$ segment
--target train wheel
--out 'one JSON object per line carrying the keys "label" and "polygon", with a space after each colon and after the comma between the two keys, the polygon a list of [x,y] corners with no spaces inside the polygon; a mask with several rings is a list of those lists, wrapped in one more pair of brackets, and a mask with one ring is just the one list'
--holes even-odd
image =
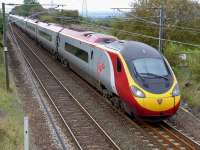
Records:
{"label": "train wheel", "polygon": [[132,116],[132,112],[129,107],[127,103],[123,102],[121,102],[121,109],[122,111],[130,116]]}
{"label": "train wheel", "polygon": [[108,94],[106,93],[108,93],[106,89],[102,89],[102,91],[103,97],[108,98]]}
{"label": "train wheel", "polygon": [[69,64],[67,60],[65,59],[63,62],[64,67],[67,67],[68,69],[69,65]]}
{"label": "train wheel", "polygon": [[120,109],[121,102],[118,97],[114,97],[110,98],[112,105],[113,105],[118,109]]}
{"label": "train wheel", "polygon": [[60,61],[60,57],[58,53],[55,53],[55,56],[56,60]]}

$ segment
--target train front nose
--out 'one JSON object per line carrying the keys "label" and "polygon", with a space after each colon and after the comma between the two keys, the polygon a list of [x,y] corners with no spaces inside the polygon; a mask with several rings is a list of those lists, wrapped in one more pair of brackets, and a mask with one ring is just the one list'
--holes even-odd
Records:
{"label": "train front nose", "polygon": [[166,92],[161,94],[157,94],[146,91],[145,91],[141,88],[135,86],[131,86],[131,90],[134,97],[137,103],[138,104],[135,113],[136,111],[137,115],[147,117],[167,117],[171,116],[176,113],[177,110],[180,104],[180,93],[179,89],[178,84],[174,84],[174,85],[171,89]]}
{"label": "train front nose", "polygon": [[171,116],[176,113],[177,110],[180,104],[180,96],[177,96],[173,97],[159,97],[155,98],[155,97],[150,98],[146,98],[138,100],[137,100],[142,108],[140,114],[142,116]]}

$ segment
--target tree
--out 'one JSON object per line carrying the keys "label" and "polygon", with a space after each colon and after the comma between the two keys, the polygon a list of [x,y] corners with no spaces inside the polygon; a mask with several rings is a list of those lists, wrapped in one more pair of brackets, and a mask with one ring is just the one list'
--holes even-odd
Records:
{"label": "tree", "polygon": [[[122,33],[120,33],[117,29],[126,30],[131,32],[135,32],[156,37],[158,37],[159,33],[159,9],[160,5],[163,5],[165,13],[165,26],[164,28],[165,38],[189,43],[200,44],[200,38],[198,38],[200,35],[200,31],[184,29],[185,28],[198,28],[200,25],[200,3],[190,0],[139,0],[132,3],[132,11],[126,14],[127,18],[131,18],[127,21],[119,21],[113,22],[113,27],[117,30],[115,30],[114,34],[119,37],[130,39],[137,40],[147,43],[155,47],[159,46],[158,45],[158,41],[153,39],[136,36],[129,35]],[[183,27],[184,28],[180,28],[180,26]]]}
{"label": "tree", "polygon": [[[17,6],[14,8],[13,7],[12,13],[15,14],[19,15],[20,16],[29,16],[35,13],[41,12],[45,10],[44,9],[40,4],[35,1],[37,0],[24,0],[25,5]],[[35,4],[33,5],[27,5],[29,4]]]}
{"label": "tree", "polygon": [[37,0],[24,0],[24,4],[33,4],[37,3]]}

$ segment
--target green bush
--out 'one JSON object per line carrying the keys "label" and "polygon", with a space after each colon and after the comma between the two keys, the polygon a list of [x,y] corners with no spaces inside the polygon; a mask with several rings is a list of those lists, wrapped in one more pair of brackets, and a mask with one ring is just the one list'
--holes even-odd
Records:
{"label": "green bush", "polygon": [[164,50],[165,57],[166,57],[170,64],[171,65],[174,67],[178,65],[179,65],[180,61],[179,56],[180,52],[183,51],[183,47],[178,45],[172,44],[168,44]]}
{"label": "green bush", "polygon": [[12,92],[7,92],[5,86],[5,69],[3,61],[3,51],[1,47],[0,52],[0,149],[3,150],[19,150],[23,149],[23,114],[20,102],[20,99],[15,95],[17,94],[13,91],[16,91],[15,87],[12,82],[10,86],[12,90]]}
{"label": "green bush", "polygon": [[[15,14],[19,15],[20,16],[29,16],[35,13],[41,12],[45,10],[39,3],[32,3],[30,4],[32,5],[25,5],[17,6],[16,7],[12,9],[12,13]],[[32,4],[36,4],[34,5],[33,6]]]}

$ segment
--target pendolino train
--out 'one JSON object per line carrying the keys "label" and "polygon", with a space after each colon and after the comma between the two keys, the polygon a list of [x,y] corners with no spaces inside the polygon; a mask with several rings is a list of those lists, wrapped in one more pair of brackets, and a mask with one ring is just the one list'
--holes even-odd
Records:
{"label": "pendolino train", "polygon": [[115,37],[88,31],[80,31],[61,27],[60,25],[46,23],[14,15],[10,15],[9,20],[24,31],[31,37],[36,40],[66,66],[70,67],[74,71],[94,86],[117,107],[121,108],[129,114],[142,118],[159,118],[163,119],[171,116],[175,114],[180,104],[180,93],[178,84],[175,76],[169,64],[162,54],[161,54],[155,49],[150,46],[140,42],[132,41],[119,40]]}

